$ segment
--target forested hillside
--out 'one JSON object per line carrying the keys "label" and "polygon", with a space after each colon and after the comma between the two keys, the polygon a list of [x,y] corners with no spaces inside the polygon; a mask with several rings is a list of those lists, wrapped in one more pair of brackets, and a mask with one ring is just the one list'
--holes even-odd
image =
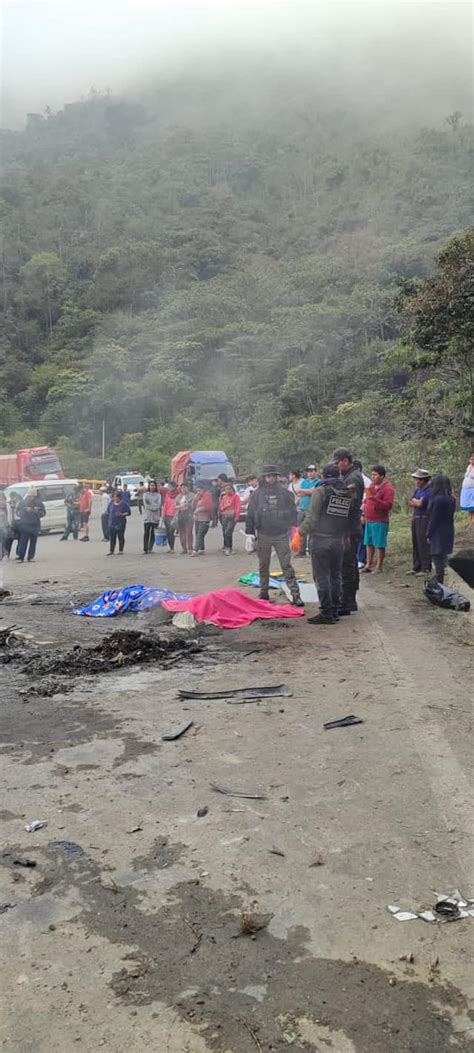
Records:
{"label": "forested hillside", "polygon": [[[31,438],[57,445],[70,472],[100,472],[102,420],[106,420],[107,462],[165,471],[170,453],[184,447],[224,447],[244,472],[268,457],[288,465],[326,456],[336,442],[352,443],[364,460],[384,459],[396,473],[421,460],[435,466],[462,467],[470,443],[472,386],[471,329],[456,344],[457,318],[446,282],[459,285],[459,312],[472,312],[473,237],[455,241],[443,263],[439,283],[417,284],[436,272],[436,259],[454,235],[461,235],[471,222],[472,132],[458,114],[434,127],[416,127],[406,118],[372,119],[357,108],[318,98],[308,82],[263,81],[244,89],[236,83],[191,81],[161,88],[138,100],[96,94],[55,114],[31,115],[25,132],[2,132],[2,226],[1,447],[7,450]],[[452,321],[439,335],[440,294]]]}

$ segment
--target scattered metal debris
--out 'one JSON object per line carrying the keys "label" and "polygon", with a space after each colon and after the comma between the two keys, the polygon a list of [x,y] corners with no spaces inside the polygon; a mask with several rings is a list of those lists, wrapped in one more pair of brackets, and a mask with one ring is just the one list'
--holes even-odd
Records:
{"label": "scattered metal debris", "polygon": [[16,905],[9,902],[3,902],[5,903],[0,903],[0,914],[6,913],[9,909],[13,909]]}
{"label": "scattered metal debris", "polygon": [[203,806],[202,808],[198,809],[197,813],[197,817],[199,818],[204,817],[208,814],[209,810],[207,806]]}
{"label": "scattered metal debris", "polygon": [[259,793],[254,793],[241,790],[238,790],[211,783],[210,786],[214,791],[225,795],[250,799],[255,800],[265,800],[267,799],[266,795]]}
{"label": "scattered metal debris", "polygon": [[17,639],[16,635],[16,631],[19,627],[16,625],[12,625],[0,629],[0,646],[8,646],[9,644]]}
{"label": "scattered metal debris", "polygon": [[363,719],[359,718],[355,714],[351,714],[346,717],[324,723],[323,726],[325,730],[331,729],[333,728],[344,727],[364,723]]}
{"label": "scattered metal debris", "polygon": [[285,857],[285,853],[282,850],[275,846],[268,850],[270,854],[273,854],[281,857]]}
{"label": "scattered metal debris", "polygon": [[37,861],[35,860],[23,857],[16,856],[12,858],[12,864],[25,868],[35,868],[37,865]]}
{"label": "scattered metal debris", "polygon": [[184,735],[193,725],[194,727],[194,722],[191,720],[184,724],[178,726],[174,729],[172,729],[167,732],[163,733],[161,737],[163,741],[174,741],[178,739]]}
{"label": "scattered metal debris", "polygon": [[386,910],[399,921],[406,921],[419,919],[429,923],[438,922],[448,922],[470,917],[474,918],[474,898],[466,898],[458,889],[454,889],[450,894],[439,895],[433,908],[420,911],[405,911],[396,905],[388,905]]}
{"label": "scattered metal debris", "polygon": [[205,692],[199,691],[178,690],[179,699],[211,700],[214,699],[233,699],[241,701],[250,700],[254,701],[261,698],[278,697],[291,697],[292,693],[286,684],[280,684],[271,686],[251,687],[232,690],[210,691]]}

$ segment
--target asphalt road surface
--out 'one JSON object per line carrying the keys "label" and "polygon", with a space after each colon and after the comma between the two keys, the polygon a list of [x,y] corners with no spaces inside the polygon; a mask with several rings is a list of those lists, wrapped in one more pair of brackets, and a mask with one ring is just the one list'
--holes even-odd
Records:
{"label": "asphalt road surface", "polygon": [[[12,661],[0,666],[2,716],[0,905],[0,1049],[25,1053],[66,1053],[77,1050],[250,1053],[290,1050],[347,1053],[430,1053],[474,1049],[474,1026],[470,1010],[474,918],[434,924],[396,921],[386,906],[423,909],[454,887],[473,897],[471,772],[472,616],[429,608],[418,580],[409,583],[388,562],[385,576],[362,581],[359,613],[334,626],[312,628],[306,621],[257,623],[241,631],[211,633],[203,639],[203,651],[166,667],[155,662],[96,673],[41,677],[41,664]],[[197,593],[232,584],[255,564],[237,533],[238,554],[227,559],[218,551],[219,531],[211,532],[208,554],[200,560],[160,552],[141,554],[141,523],[134,509],[123,556],[107,557],[95,514],[89,544],[43,537],[33,565],[0,564],[0,576],[14,599],[0,604],[0,628],[16,623],[28,636],[23,649],[59,659],[75,645],[94,646],[115,630],[156,626],[156,612],[101,622],[72,616],[70,603],[97,595],[107,586],[141,582]],[[231,706],[225,701],[179,701],[177,688],[217,689],[287,683],[293,696]],[[325,731],[323,723],[354,712],[364,723]],[[194,726],[177,742],[162,741],[163,732],[192,719]],[[251,927],[268,922],[259,932],[241,933],[244,914],[252,914]],[[213,783],[255,796],[226,796],[211,789]],[[28,834],[24,825],[36,818],[48,826]],[[309,581],[309,562],[297,564]]]}

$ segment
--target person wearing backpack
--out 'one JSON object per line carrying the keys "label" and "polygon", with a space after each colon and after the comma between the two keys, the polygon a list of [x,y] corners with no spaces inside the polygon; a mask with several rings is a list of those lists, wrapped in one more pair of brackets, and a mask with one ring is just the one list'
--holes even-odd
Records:
{"label": "person wearing backpack", "polygon": [[249,502],[246,519],[246,534],[256,537],[256,549],[259,561],[260,591],[260,599],[269,600],[269,591],[270,565],[272,550],[276,551],[284,577],[290,591],[293,605],[297,607],[304,607],[291,558],[289,539],[290,533],[297,523],[297,512],[294,497],[279,481],[279,469],[270,465],[263,468],[258,488],[252,495]]}
{"label": "person wearing backpack", "polygon": [[292,542],[292,550],[297,551],[302,537],[311,536],[311,555],[313,575],[318,591],[320,613],[308,619],[310,624],[319,625],[337,624],[340,617],[342,590],[342,573],[344,549],[353,502],[353,496],[351,490],[339,476],[339,468],[334,464],[329,464],[324,467],[320,486],[314,490],[309,509]]}

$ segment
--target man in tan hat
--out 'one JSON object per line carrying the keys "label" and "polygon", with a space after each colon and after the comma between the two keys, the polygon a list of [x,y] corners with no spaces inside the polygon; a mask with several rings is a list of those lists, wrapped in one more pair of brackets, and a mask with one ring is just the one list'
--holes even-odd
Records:
{"label": "man in tan hat", "polygon": [[430,546],[427,540],[428,508],[431,496],[431,473],[426,470],[419,468],[411,474],[416,483],[416,487],[408,505],[413,509],[412,522],[412,535],[413,569],[407,573],[422,574],[429,574],[431,570],[431,555]]}

